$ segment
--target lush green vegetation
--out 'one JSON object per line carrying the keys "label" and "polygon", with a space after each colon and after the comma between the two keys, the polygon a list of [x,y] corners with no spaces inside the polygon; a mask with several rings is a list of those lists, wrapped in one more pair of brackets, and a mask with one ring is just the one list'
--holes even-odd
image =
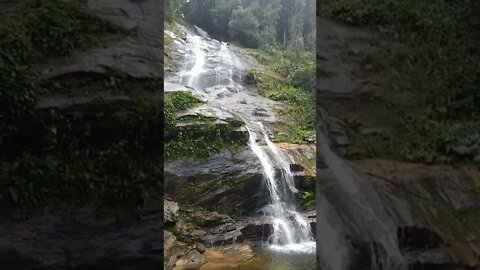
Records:
{"label": "lush green vegetation", "polygon": [[174,140],[165,142],[165,159],[170,160],[185,157],[197,160],[205,160],[224,149],[228,149],[233,152],[238,152],[245,147],[248,139],[248,135],[247,133],[235,130],[239,127],[229,123],[224,125],[209,125],[207,121],[206,126],[200,128],[200,130],[186,130],[178,133],[178,135]]}
{"label": "lush green vegetation", "polygon": [[265,65],[267,69],[261,72],[254,70],[249,71],[246,77],[247,83],[254,84],[257,86],[259,93],[272,99],[285,102],[286,106],[280,112],[289,122],[290,129],[286,132],[280,133],[275,137],[275,141],[280,142],[303,143],[311,143],[315,141],[315,73],[314,54],[309,52],[296,52],[280,50],[268,47],[261,50],[250,50],[249,52],[261,63]]}
{"label": "lush green vegetation", "polygon": [[177,91],[179,92],[166,93],[164,100],[164,123],[166,128],[173,128],[176,122],[175,113],[194,107],[202,103],[201,100],[194,96],[189,92]]}
{"label": "lush green vegetation", "polygon": [[[315,57],[313,51],[315,47],[315,30],[314,1],[285,1],[281,0],[269,1],[249,0],[223,1],[191,1],[187,3],[181,0],[172,0],[167,4],[170,21],[180,20],[182,13],[190,23],[201,26],[215,38],[227,40],[258,49],[248,49],[249,53],[257,58],[267,69],[261,72],[254,70],[249,71],[246,77],[246,84],[256,85],[260,93],[266,97],[285,102],[286,106],[281,112],[287,119],[291,127],[288,131],[277,133],[276,141],[284,141],[297,143],[314,142],[315,138],[315,61]],[[166,44],[171,44],[171,40],[166,37]]]}
{"label": "lush green vegetation", "polygon": [[304,191],[297,194],[297,197],[301,204],[305,209],[308,209],[314,207],[316,203],[316,198],[315,191]]}
{"label": "lush green vegetation", "polygon": [[480,55],[478,47],[479,37],[477,16],[480,9],[478,3],[462,1],[443,1],[410,0],[404,1],[376,0],[326,0],[320,7],[320,14],[351,25],[381,28],[404,45],[399,49],[383,49],[365,56],[362,66],[377,78],[382,78],[387,87],[404,91],[411,91],[415,94],[414,101],[407,106],[395,108],[401,119],[400,123],[393,132],[381,135],[354,135],[354,145],[350,152],[350,157],[381,157],[420,162],[451,162],[465,160],[480,159],[479,139],[480,113],[480,70],[478,66]]}
{"label": "lush green vegetation", "polygon": [[165,19],[167,23],[171,23],[172,22],[178,17],[180,17],[181,11],[181,9],[184,3],[182,0],[167,0],[169,1],[164,1]]}
{"label": "lush green vegetation", "polygon": [[[220,124],[209,118],[200,117],[185,119],[186,118],[178,119],[176,114],[187,109],[192,108],[202,103],[200,100],[188,92],[180,91],[166,94],[164,102],[164,120],[166,129],[165,140],[165,159],[170,160],[185,157],[191,158],[195,160],[204,160],[223,149],[227,149],[236,152],[244,148],[248,139],[245,132],[237,130],[244,124],[241,120],[234,119],[224,123]],[[188,122],[192,125],[186,125],[182,127],[174,127],[179,122],[183,123]]]}

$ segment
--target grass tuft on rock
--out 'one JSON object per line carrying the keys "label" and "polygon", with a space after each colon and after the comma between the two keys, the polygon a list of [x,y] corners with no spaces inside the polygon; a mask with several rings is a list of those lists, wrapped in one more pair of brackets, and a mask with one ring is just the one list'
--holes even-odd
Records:
{"label": "grass tuft on rock", "polygon": [[246,82],[256,86],[259,93],[271,99],[284,102],[286,106],[278,112],[288,121],[289,127],[287,132],[276,135],[275,142],[304,143],[311,143],[315,142],[315,73],[314,55],[310,52],[299,52],[283,51],[272,48],[264,48],[255,50],[251,49],[247,51],[253,56],[262,64],[266,66],[266,69],[261,71],[255,70],[251,70],[247,73]]}

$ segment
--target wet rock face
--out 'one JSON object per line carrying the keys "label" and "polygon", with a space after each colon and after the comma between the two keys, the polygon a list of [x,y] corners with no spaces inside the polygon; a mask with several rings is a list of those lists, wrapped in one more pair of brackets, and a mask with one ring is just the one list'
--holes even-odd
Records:
{"label": "wet rock face", "polygon": [[41,79],[48,79],[53,78],[71,73],[82,72],[92,72],[102,74],[109,72],[109,70],[114,70],[135,78],[163,78],[163,70],[162,66],[163,62],[163,32],[161,28],[163,15],[161,16],[163,7],[161,3],[149,0],[138,2],[126,0],[111,1],[89,0],[87,5],[100,16],[127,31],[135,31],[136,33],[125,39],[102,48],[93,49],[87,52],[81,53],[67,59],[60,59],[49,63],[47,68],[41,70],[40,75]]}
{"label": "wet rock face", "polygon": [[295,172],[293,173],[295,186],[296,187],[300,189],[314,189],[315,187],[315,176],[311,176],[309,175],[305,172]]}
{"label": "wet rock face", "polygon": [[[471,269],[479,264],[479,252],[476,244],[480,238],[478,232],[476,208],[480,201],[470,190],[472,186],[478,185],[479,169],[472,166],[453,167],[447,166],[432,166],[377,160],[363,160],[353,162],[355,169],[361,172],[364,180],[371,183],[380,196],[382,205],[397,226],[396,230],[391,232],[392,236],[396,236],[398,246],[411,269]],[[367,255],[362,255],[365,251],[360,248],[360,250],[353,249],[353,254],[359,254],[359,260]],[[367,262],[359,262],[360,265]]]}
{"label": "wet rock face", "polygon": [[[121,220],[120,222],[113,220],[99,220],[79,215],[72,217],[66,217],[59,214],[45,215],[31,218],[23,222],[17,222],[2,220],[0,224],[0,269],[50,269],[54,270],[67,269],[110,269],[135,269],[134,265],[145,266],[141,269],[159,269],[163,260],[163,237],[162,230],[163,214],[160,206],[138,219]],[[70,256],[74,253],[78,256]]]}
{"label": "wet rock face", "polygon": [[[180,208],[178,218],[174,220],[174,225],[167,228],[168,232],[166,236],[166,242],[168,247],[175,246],[170,242],[178,242],[186,244],[196,244],[200,243],[209,247],[243,242],[244,240],[257,241],[267,241],[273,232],[273,223],[271,217],[267,216],[254,217],[250,217],[235,221],[227,215],[205,210],[196,210]],[[308,215],[310,222],[314,223],[314,215]],[[168,202],[169,205],[175,205],[175,202]]]}
{"label": "wet rock face", "polygon": [[[165,192],[171,196],[201,206],[210,207],[214,205],[221,208],[229,211],[236,210],[241,211],[246,214],[255,212],[255,210],[268,203],[267,189],[263,185],[262,177],[263,173],[261,165],[250,149],[246,149],[239,153],[232,153],[228,151],[224,151],[206,161],[200,162],[184,159],[165,163]],[[184,188],[178,189],[179,185]]]}
{"label": "wet rock face", "polygon": [[427,228],[409,227],[400,227],[397,231],[397,237],[399,242],[399,246],[402,251],[417,250],[424,250],[431,249],[440,248],[443,243],[442,239],[433,231]]}
{"label": "wet rock face", "polygon": [[[164,232],[165,238],[165,269],[198,269],[205,261],[205,257],[209,263],[224,262],[225,256],[239,258],[240,262],[251,259],[254,255],[252,250],[248,241],[267,241],[272,234],[274,229],[271,217],[266,216],[253,218],[251,217],[236,221],[227,215],[205,210],[194,210],[180,205],[178,212],[178,217],[174,222],[173,226],[169,226]],[[177,204],[170,200],[163,203],[171,208]],[[315,217],[311,212],[308,216],[310,220]]]}
{"label": "wet rock face", "polygon": [[239,263],[246,262],[254,258],[255,254],[251,246],[247,243],[237,243],[239,244],[234,244],[226,246],[219,247],[215,247],[207,249],[205,253],[206,258],[210,261],[212,266],[216,263],[229,262],[235,264]]}
{"label": "wet rock face", "polygon": [[246,239],[252,241],[263,241],[261,242],[267,241],[269,237],[273,234],[274,229],[272,220],[266,217],[264,218],[260,218],[250,219],[242,229],[240,230],[245,238]]}
{"label": "wet rock face", "polygon": [[165,200],[164,203],[164,219],[165,225],[169,225],[175,223],[178,219],[178,214],[179,208],[178,203],[169,200]]}
{"label": "wet rock face", "polygon": [[234,222],[233,219],[228,216],[229,215],[220,214],[217,212],[206,212],[201,211],[203,212],[195,212],[190,215],[190,216],[195,224],[197,224],[202,227],[210,227],[223,224],[231,224]]}
{"label": "wet rock face", "polygon": [[[43,269],[47,270],[79,269],[83,270],[118,269],[122,270],[141,269],[161,269],[163,258],[163,211],[160,203],[155,208],[139,217],[131,217],[118,221],[87,217],[80,213],[46,212],[21,222],[12,222],[4,219],[0,219],[0,269]],[[57,58],[38,66],[38,78],[46,81],[64,76],[75,77],[80,74],[86,74],[90,79],[96,75],[109,76],[111,71],[142,80],[163,78],[162,60],[163,56],[162,14],[163,4],[159,1],[146,0],[142,1],[118,0],[111,1],[95,0],[88,0],[88,7],[102,17],[130,33],[129,37],[107,44],[103,47],[75,53],[67,58]],[[101,93],[102,103],[98,104],[99,98],[87,97],[41,97],[36,107],[40,119],[25,119],[25,127],[19,130],[20,136],[14,137],[15,144],[20,145],[25,141],[37,145],[42,145],[39,139],[46,137],[39,124],[53,120],[48,116],[52,111],[70,121],[75,128],[92,131],[92,136],[97,144],[112,140],[113,135],[125,132],[113,119],[97,119],[96,112],[119,111],[119,108],[127,109],[136,103],[133,99],[125,95],[110,95]],[[152,97],[161,104],[163,94]],[[175,211],[171,209],[170,221],[175,221]],[[60,134],[64,126],[58,125],[55,130]],[[5,151],[4,147],[9,147],[2,142],[0,151]],[[152,144],[151,149],[158,147]]]}
{"label": "wet rock face", "polygon": [[379,254],[380,248],[377,244],[363,241],[359,240],[351,239],[350,242],[350,255],[349,270],[360,270],[383,269],[379,260],[375,258],[381,258],[377,255],[381,256],[385,254]]}
{"label": "wet rock face", "polygon": [[[405,257],[408,263],[408,270],[471,270],[476,269],[469,266],[455,262],[444,248],[442,249],[433,245],[422,243],[422,244],[413,246],[412,245],[408,251],[403,251]],[[349,270],[370,270],[374,269],[379,270],[388,270],[397,269],[394,262],[389,262],[385,260],[387,253],[378,243],[371,242],[355,239],[350,239],[350,249],[349,253],[350,257],[349,266]],[[432,237],[434,233],[426,229],[418,228],[420,229],[412,229],[417,236],[424,239]],[[402,229],[406,228],[398,228]]]}
{"label": "wet rock face", "polygon": [[174,270],[175,269],[197,269],[205,263],[205,258],[200,252],[195,249],[192,249],[176,262]]}

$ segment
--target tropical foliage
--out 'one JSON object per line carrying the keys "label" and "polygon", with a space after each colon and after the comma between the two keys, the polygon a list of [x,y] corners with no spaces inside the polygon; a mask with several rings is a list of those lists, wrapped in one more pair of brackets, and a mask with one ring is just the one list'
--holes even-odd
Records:
{"label": "tropical foliage", "polygon": [[274,45],[278,44],[288,48],[314,50],[315,46],[315,0],[300,0],[296,1],[286,0],[217,0],[191,1],[173,0],[166,2],[167,8],[166,17],[170,18],[183,16],[191,23],[201,27],[216,38],[236,41],[246,46],[255,48],[267,45]]}

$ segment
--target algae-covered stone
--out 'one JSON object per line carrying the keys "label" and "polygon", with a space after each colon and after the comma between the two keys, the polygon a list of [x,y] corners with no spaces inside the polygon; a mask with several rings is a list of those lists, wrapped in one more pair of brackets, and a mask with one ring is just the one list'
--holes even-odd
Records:
{"label": "algae-covered stone", "polygon": [[200,226],[204,226],[207,227],[228,223],[234,223],[233,219],[227,215],[221,214],[217,212],[198,211],[194,213],[193,212],[192,217],[193,221]]}
{"label": "algae-covered stone", "polygon": [[164,203],[164,215],[165,223],[175,223],[178,219],[178,214],[179,208],[178,203],[169,200],[165,200]]}

